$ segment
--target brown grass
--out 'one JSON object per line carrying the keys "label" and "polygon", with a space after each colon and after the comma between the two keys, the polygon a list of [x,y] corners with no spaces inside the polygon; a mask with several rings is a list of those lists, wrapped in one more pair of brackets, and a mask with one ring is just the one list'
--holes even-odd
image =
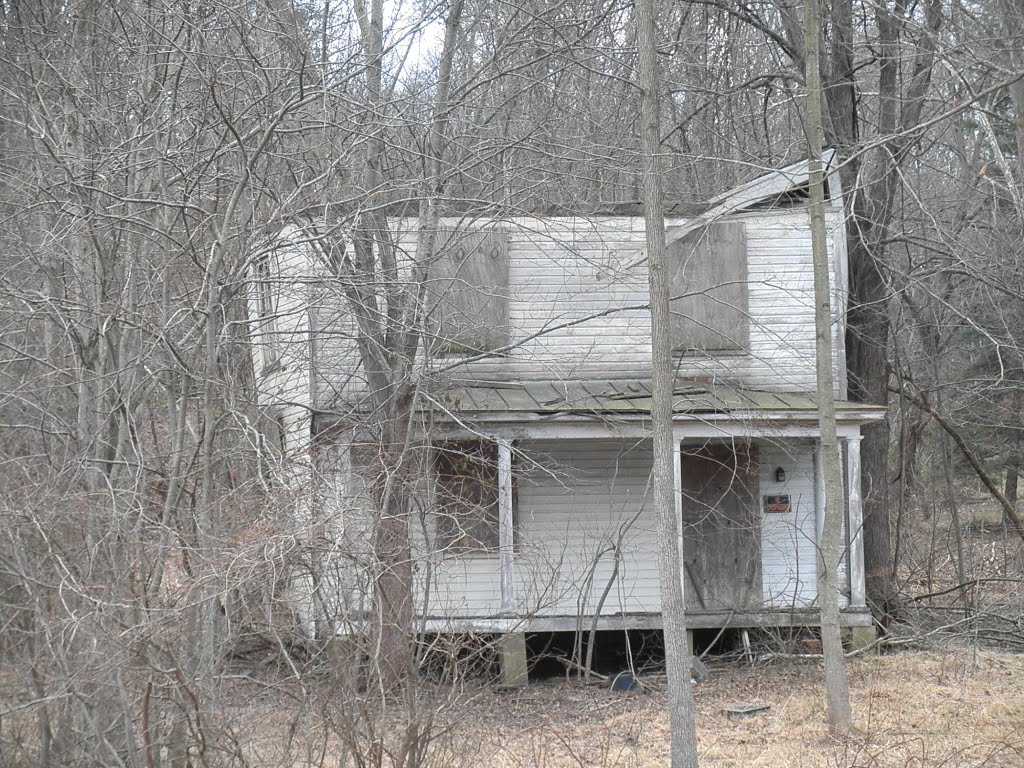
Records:
{"label": "brown grass", "polygon": [[[699,748],[704,766],[762,766],[766,768],[856,767],[942,768],[1024,766],[1024,656],[964,651],[960,653],[907,653],[852,661],[850,669],[857,733],[849,739],[831,739],[824,724],[820,671],[813,662],[788,662],[761,669],[732,667],[714,674],[709,682],[696,686]],[[477,766],[554,768],[586,766],[641,768],[668,765],[668,738],[663,685],[641,695],[622,695],[561,682],[540,684],[501,700],[481,702],[475,714],[486,737],[477,757]],[[722,711],[731,704],[755,702],[770,704],[770,711],[733,720]]]}
{"label": "brown grass", "polygon": [[[849,667],[857,731],[845,740],[830,737],[824,724],[820,668],[814,660],[784,660],[757,669],[738,663],[715,667],[709,681],[696,686],[699,751],[705,768],[1024,768],[1024,656],[967,649],[920,651],[851,660]],[[477,687],[454,695],[443,687],[425,689],[419,705],[436,712],[443,737],[433,744],[430,765],[447,768],[649,768],[668,766],[668,729],[664,680],[648,679],[645,693],[620,694],[574,681],[554,680],[535,682],[525,689],[503,693]],[[224,722],[211,763],[268,768],[338,766],[342,761],[338,714],[327,705],[333,698],[328,688],[310,694],[325,705],[301,706],[281,688],[266,687],[249,680],[224,693],[233,704],[216,712]],[[35,764],[15,747],[19,730],[32,742],[31,718],[22,710],[19,717],[6,719],[0,727],[0,766]],[[732,720],[723,709],[743,703],[768,703],[769,711]],[[377,726],[379,734],[399,735],[404,720],[400,712],[391,710]],[[230,759],[231,754],[245,755],[243,762]]]}

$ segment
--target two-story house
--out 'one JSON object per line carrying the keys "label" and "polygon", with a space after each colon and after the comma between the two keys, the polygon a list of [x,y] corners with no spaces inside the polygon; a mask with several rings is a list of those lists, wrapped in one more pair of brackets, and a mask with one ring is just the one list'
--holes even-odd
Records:
{"label": "two-story house", "polygon": [[[650,499],[650,325],[643,220],[639,206],[615,205],[604,211],[443,219],[426,284],[410,286],[424,306],[414,438],[423,480],[411,523],[418,621],[426,632],[504,633],[509,674],[520,676],[523,632],[661,627],[656,522]],[[690,628],[814,625],[817,621],[816,552],[824,503],[818,447],[811,241],[806,196],[806,161],[759,177],[701,206],[667,205],[667,236],[673,273],[677,509],[684,526],[684,592]],[[255,368],[264,405],[276,414],[288,452],[317,445],[319,478],[293,471],[290,482],[322,484],[314,513],[332,520],[332,587],[338,626],[365,607],[369,582],[359,577],[366,548],[366,493],[359,479],[367,398],[350,290],[334,289],[304,232],[292,228],[254,269],[251,305]],[[847,278],[843,201],[837,173],[830,167],[828,213],[837,410],[847,489],[843,620],[862,643],[874,634],[865,604],[859,462],[860,430],[884,412],[845,401],[844,343]],[[389,220],[399,252],[414,264],[418,221]]]}

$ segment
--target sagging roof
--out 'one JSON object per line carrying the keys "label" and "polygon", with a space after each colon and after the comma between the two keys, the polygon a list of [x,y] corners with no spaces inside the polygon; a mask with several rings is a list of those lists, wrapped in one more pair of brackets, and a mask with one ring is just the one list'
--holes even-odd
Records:
{"label": "sagging roof", "polygon": [[[783,206],[788,202],[806,202],[811,163],[805,158],[784,167],[767,170],[754,178],[711,199],[663,200],[663,215],[668,218],[691,219],[692,230],[724,216],[758,208]],[[532,205],[527,207],[511,206],[484,200],[442,200],[441,205],[442,217],[499,218],[511,216],[566,217],[643,217],[644,205],[642,201],[596,201],[587,203]],[[826,148],[821,156],[826,176],[826,199],[832,199],[841,194],[835,174],[838,159],[834,149]],[[422,201],[419,197],[388,202],[382,208],[388,216],[408,217],[417,215]],[[308,212],[315,219],[322,215],[322,205],[317,205]]]}
{"label": "sagging roof", "polygon": [[[431,392],[432,398],[440,405],[463,414],[612,414],[650,414],[652,400],[650,380],[623,380],[532,381],[523,383],[455,384]],[[728,385],[683,382],[676,385],[674,392],[674,412],[678,414],[742,414],[753,417],[758,413],[804,414],[809,417],[817,413],[816,401],[808,395],[757,390]],[[838,417],[856,420],[872,420],[883,409],[842,400],[835,402]]]}

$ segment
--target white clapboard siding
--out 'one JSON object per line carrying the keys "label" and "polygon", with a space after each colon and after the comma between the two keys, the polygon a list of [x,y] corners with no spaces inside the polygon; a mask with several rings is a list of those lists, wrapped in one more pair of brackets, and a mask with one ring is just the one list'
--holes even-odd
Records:
{"label": "white clapboard siding", "polygon": [[[760,450],[760,487],[762,498],[767,495],[789,495],[792,509],[786,513],[762,513],[763,598],[766,605],[774,607],[809,607],[817,596],[814,449],[811,444],[792,441],[785,443],[762,443]],[[781,467],[786,471],[786,482],[776,482],[776,470]]]}
{"label": "white clapboard siding", "polygon": [[[543,219],[522,217],[500,222],[473,222],[474,227],[498,227],[509,230],[509,319],[514,347],[506,355],[465,363],[456,368],[455,375],[486,380],[573,379],[646,376],[650,365],[650,329],[646,264],[643,257],[643,219],[626,217],[558,218]],[[748,260],[750,331],[748,352],[686,356],[679,369],[679,375],[724,379],[756,388],[803,393],[815,390],[812,252],[805,208],[796,208],[734,216],[745,224]],[[318,294],[316,350],[321,402],[335,402],[343,393],[356,393],[362,387],[351,310],[337,288],[328,285]],[[841,296],[845,270],[841,257],[842,227],[840,212],[829,209],[833,284]],[[844,380],[842,301],[833,301],[837,382]],[[393,222],[402,253],[412,259],[415,241],[415,221]],[[434,361],[447,365],[460,361],[456,356]]]}
{"label": "white clapboard siding", "polygon": [[520,610],[546,615],[594,614],[615,567],[613,549],[624,526],[619,574],[600,610],[604,614],[657,611],[659,604],[656,521],[648,486],[652,460],[650,444],[611,441],[537,442],[522,445],[526,455],[518,481],[518,500],[520,549],[517,553],[517,597]]}
{"label": "white clapboard siding", "polygon": [[311,405],[310,368],[311,303],[311,293],[309,277],[311,267],[309,247],[302,243],[299,231],[290,227],[282,231],[275,249],[258,257],[259,266],[251,271],[248,295],[249,334],[257,396],[264,406],[273,406],[288,403],[294,406],[307,406]]}
{"label": "white clapboard siding", "polygon": [[[624,541],[620,577],[602,609],[603,613],[656,611],[657,607],[657,570],[653,511],[647,507],[645,493],[652,460],[649,447],[609,441],[567,444],[556,442],[532,442],[522,447],[516,462],[517,509],[515,570],[516,612],[531,615],[570,615],[593,612],[613,570],[613,557],[608,545],[616,540],[619,526],[641,512]],[[418,601],[423,605],[426,573],[430,573],[429,613],[433,616],[459,617],[496,615],[500,608],[500,583],[497,553],[433,557],[428,568],[424,559],[417,571]]]}
{"label": "white clapboard siding", "polygon": [[319,473],[322,478],[316,512],[316,527],[324,535],[315,561],[320,585],[318,600],[322,601],[324,609],[338,628],[360,621],[372,608],[372,570],[367,565],[372,562],[372,503],[369,486],[362,471],[363,458],[342,441],[321,448],[318,452]]}

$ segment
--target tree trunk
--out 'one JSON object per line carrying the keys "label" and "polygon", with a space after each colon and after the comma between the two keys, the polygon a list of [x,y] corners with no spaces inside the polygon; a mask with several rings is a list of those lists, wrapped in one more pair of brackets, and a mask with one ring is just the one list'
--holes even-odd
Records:
{"label": "tree trunk", "polygon": [[810,220],[812,239],[815,309],[817,392],[825,498],[824,523],[818,554],[818,600],[820,608],[828,722],[831,731],[847,734],[853,726],[840,625],[838,570],[842,554],[843,482],[836,422],[832,335],[831,288],[829,277],[822,154],[822,94],[819,71],[818,0],[806,0],[804,26],[806,105],[805,127],[809,157]]}
{"label": "tree trunk", "polygon": [[1009,504],[1016,507],[1018,495],[1018,488],[1020,464],[1020,454],[1014,453],[1007,462],[1005,479],[1004,494]]}
{"label": "tree trunk", "polygon": [[670,283],[667,260],[661,186],[659,82],[653,0],[636,0],[635,9],[639,60],[638,83],[641,94],[641,111],[645,232],[649,275],[652,339],[652,413],[654,448],[653,487],[659,537],[658,555],[666,666],[668,675],[672,768],[697,768],[698,759],[690,664],[682,583],[682,542],[680,536],[681,522],[676,510],[675,472],[676,448],[673,433],[673,374],[671,350]]}
{"label": "tree trunk", "polygon": [[371,651],[376,683],[385,691],[398,687],[408,680],[413,670],[414,654],[412,637],[414,613],[408,489],[411,469],[407,433],[407,419],[401,414],[386,427],[387,435],[380,453],[374,485],[378,518],[374,527],[374,553],[376,572],[373,646]]}
{"label": "tree trunk", "polygon": [[[889,338],[887,289],[878,260],[870,251],[862,236],[855,234],[850,237],[851,292],[848,322],[847,351],[851,401],[888,407],[888,377],[886,355]],[[893,575],[887,472],[890,426],[888,415],[884,420],[863,427],[862,468],[863,528],[867,602],[875,616],[883,626],[889,626],[898,609],[897,592]]]}
{"label": "tree trunk", "polygon": [[[924,22],[910,57],[901,38],[907,5],[898,3],[892,8],[887,0],[873,5],[878,34],[878,100],[877,135],[887,143],[860,161],[854,156],[841,173],[849,207],[848,246],[850,266],[850,306],[848,314],[847,353],[850,399],[858,402],[888,407],[888,373],[886,356],[890,332],[888,314],[890,291],[883,272],[886,241],[899,183],[899,168],[914,138],[909,130],[919,122],[930,80],[938,34],[943,24],[942,0],[927,0],[923,5]],[[863,525],[867,600],[878,622],[887,627],[899,609],[892,557],[887,471],[890,426],[888,419],[863,428],[862,467]],[[830,141],[842,146],[859,133],[855,100],[832,98],[838,84],[841,92],[852,79],[853,59],[844,52],[853,22],[850,0],[837,0],[833,7],[833,69],[829,79]],[[904,74],[900,68],[910,59],[914,65]]]}

